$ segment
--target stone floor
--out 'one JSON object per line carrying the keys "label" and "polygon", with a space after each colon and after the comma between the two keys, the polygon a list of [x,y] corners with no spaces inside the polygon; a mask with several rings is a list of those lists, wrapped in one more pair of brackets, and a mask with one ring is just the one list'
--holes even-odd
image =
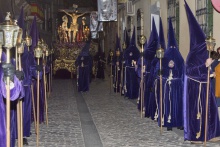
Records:
{"label": "stone floor", "polygon": [[[126,99],[123,97],[110,92],[108,79],[106,80],[94,79],[91,84],[89,92],[81,93],[76,92],[76,81],[69,79],[55,79],[53,82],[53,92],[48,100],[49,108],[48,116],[49,114],[49,123],[47,127],[46,124],[40,124],[40,133],[39,146],[42,147],[157,147],[161,146],[166,147],[198,147],[204,145],[193,145],[183,139],[183,132],[178,130],[171,131],[167,131],[164,128],[162,135],[160,133],[160,129],[157,125],[157,123],[147,118],[141,118],[134,101]],[[28,138],[29,144],[28,146],[32,147],[36,146],[36,136],[34,133],[34,126],[32,126],[32,136]],[[206,147],[220,147],[220,143],[212,143],[208,142]]]}

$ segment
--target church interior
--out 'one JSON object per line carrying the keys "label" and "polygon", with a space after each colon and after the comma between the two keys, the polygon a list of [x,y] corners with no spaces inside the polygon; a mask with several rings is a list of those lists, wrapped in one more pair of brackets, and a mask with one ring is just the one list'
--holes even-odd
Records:
{"label": "church interior", "polygon": [[157,147],[161,146],[168,147],[220,147],[220,28],[220,0],[214,0],[16,0],[6,1],[0,0],[0,114],[0,147],[95,147]]}

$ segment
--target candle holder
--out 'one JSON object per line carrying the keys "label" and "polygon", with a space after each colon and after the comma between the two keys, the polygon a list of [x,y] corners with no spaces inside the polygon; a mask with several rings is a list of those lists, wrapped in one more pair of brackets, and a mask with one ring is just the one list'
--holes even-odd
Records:
{"label": "candle holder", "polygon": [[[6,49],[6,63],[10,64],[10,50],[11,48],[16,46],[19,30],[20,29],[18,25],[17,26],[17,21],[15,21],[13,22],[10,17],[11,16],[10,12],[7,12],[7,14],[5,18],[5,20],[0,26],[0,46],[2,46],[3,45]],[[10,78],[8,75],[6,78],[6,146],[9,147],[10,147]],[[0,49],[0,54],[2,54],[2,49]]]}
{"label": "candle holder", "polygon": [[[146,40],[146,37],[144,35],[140,35],[139,40],[140,45],[141,43],[141,74],[140,89],[140,93],[141,109],[141,118],[143,118],[143,114],[145,114],[144,99],[144,74],[143,76],[144,72],[144,62],[143,53],[144,47],[143,47]],[[135,63],[136,65],[136,62]]]}
{"label": "candle holder", "polygon": [[[205,132],[204,137],[205,137],[204,140],[204,145],[206,146],[207,137],[207,133],[208,119],[209,99],[209,95],[210,79],[210,67],[208,67],[207,76],[207,80],[206,95],[206,107],[205,111],[206,109],[205,114],[205,130],[204,134]],[[211,32],[210,35],[206,38],[205,42],[206,42],[207,49],[209,58],[210,58],[211,52],[212,51],[214,50],[215,44],[216,46],[215,39],[211,36]]]}
{"label": "candle holder", "polygon": [[162,135],[162,130],[163,120],[162,113],[163,115],[162,110],[162,58],[164,58],[164,49],[160,46],[156,51],[156,55],[158,59],[159,57],[160,63],[159,75],[160,77],[160,132]]}

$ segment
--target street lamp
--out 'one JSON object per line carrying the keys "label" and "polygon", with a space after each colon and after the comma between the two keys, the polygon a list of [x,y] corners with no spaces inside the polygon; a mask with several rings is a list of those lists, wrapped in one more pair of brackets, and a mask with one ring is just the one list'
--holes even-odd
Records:
{"label": "street lamp", "polygon": [[[18,26],[16,21],[12,22],[10,18],[11,15],[10,12],[7,12],[7,14],[5,18],[5,22],[3,22],[0,26],[0,46],[3,45],[6,49],[6,63],[9,64],[10,64],[10,50],[11,48],[16,46],[19,29],[19,26]],[[7,147],[10,147],[10,78],[8,75],[6,78],[6,143]]]}
{"label": "street lamp", "polygon": [[160,62],[159,77],[160,75],[160,128],[161,128],[160,132],[162,135],[162,121],[163,123],[162,118],[163,120],[162,116],[163,112],[162,114],[162,58],[164,58],[164,49],[160,46],[156,51],[156,55]]}

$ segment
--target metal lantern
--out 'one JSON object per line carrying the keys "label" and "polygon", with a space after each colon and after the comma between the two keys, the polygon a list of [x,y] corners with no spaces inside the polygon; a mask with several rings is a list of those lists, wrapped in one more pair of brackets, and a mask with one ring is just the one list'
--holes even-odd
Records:
{"label": "metal lantern", "polygon": [[45,52],[47,47],[46,44],[42,38],[41,42],[41,46],[44,53]]}
{"label": "metal lantern", "polygon": [[146,39],[147,38],[143,35],[140,35],[139,40],[140,44],[143,45],[145,43]]}
{"label": "metal lantern", "polygon": [[162,59],[164,56],[164,49],[160,47],[156,50],[156,54],[157,58]]}
{"label": "metal lantern", "polygon": [[39,42],[38,40],[38,45],[35,47],[34,52],[34,56],[37,58],[41,58],[43,53],[42,50],[40,43],[41,44],[40,40]]}
{"label": "metal lantern", "polygon": [[18,34],[20,28],[19,27],[17,24],[17,22],[16,20],[13,24],[11,21],[10,16],[11,15],[10,12],[7,12],[7,15],[5,19],[5,22],[0,25],[0,41],[3,37],[3,46],[7,48],[11,48],[16,46]]}
{"label": "metal lantern", "polygon": [[52,47],[51,52],[50,54],[52,54],[50,55],[54,54],[54,49]]}
{"label": "metal lantern", "polygon": [[45,52],[46,57],[48,57],[49,53],[49,49],[47,48]]}
{"label": "metal lantern", "polygon": [[110,51],[110,56],[113,57],[113,55],[114,55],[112,51]]}
{"label": "metal lantern", "polygon": [[18,44],[17,45],[17,52],[18,54],[22,54],[24,51],[24,43],[23,42]]}
{"label": "metal lantern", "polygon": [[26,32],[25,43],[29,48],[32,44],[32,39]]}
{"label": "metal lantern", "polygon": [[122,45],[123,50],[127,49],[126,48],[126,44],[125,41]]}
{"label": "metal lantern", "polygon": [[207,50],[209,51],[213,51],[216,44],[215,41],[215,40],[211,35],[207,37],[205,41],[206,41]]}
{"label": "metal lantern", "polygon": [[116,56],[119,57],[120,56],[120,52],[118,47],[118,50],[116,52]]}
{"label": "metal lantern", "polygon": [[17,44],[21,44],[23,40],[22,38],[23,32],[23,31],[20,27],[19,30],[17,37]]}

